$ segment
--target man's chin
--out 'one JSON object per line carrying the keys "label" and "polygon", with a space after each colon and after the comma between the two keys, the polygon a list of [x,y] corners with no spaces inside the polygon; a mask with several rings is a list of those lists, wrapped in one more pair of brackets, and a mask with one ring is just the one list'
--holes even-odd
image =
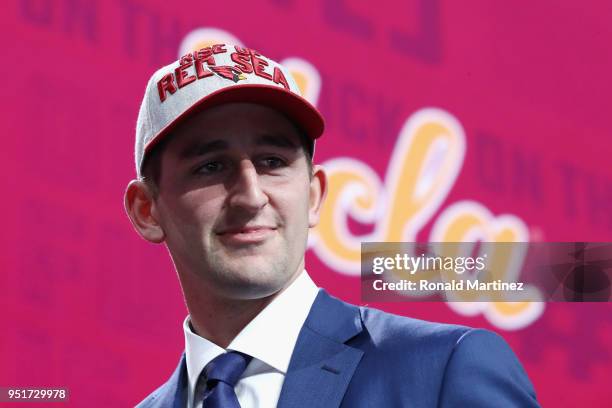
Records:
{"label": "man's chin", "polygon": [[251,280],[247,280],[243,281],[235,281],[229,282],[225,285],[223,292],[225,292],[227,296],[234,299],[247,300],[263,299],[278,294],[284,287],[284,285],[270,282],[255,282]]}
{"label": "man's chin", "polygon": [[232,297],[242,299],[259,299],[271,296],[283,289],[289,281],[291,277],[284,271],[275,270],[269,266],[274,265],[273,261],[259,257],[244,257],[239,261],[235,260],[223,268],[217,269],[218,273],[217,279],[224,292]]}

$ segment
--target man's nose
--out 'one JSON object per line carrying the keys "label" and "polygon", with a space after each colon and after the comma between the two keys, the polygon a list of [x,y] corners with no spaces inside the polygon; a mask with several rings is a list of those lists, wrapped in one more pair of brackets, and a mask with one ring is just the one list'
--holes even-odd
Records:
{"label": "man's nose", "polygon": [[256,212],[263,208],[268,202],[268,197],[262,189],[260,178],[256,168],[250,160],[242,160],[237,169],[233,185],[230,191],[229,204],[230,206],[244,209],[250,212]]}

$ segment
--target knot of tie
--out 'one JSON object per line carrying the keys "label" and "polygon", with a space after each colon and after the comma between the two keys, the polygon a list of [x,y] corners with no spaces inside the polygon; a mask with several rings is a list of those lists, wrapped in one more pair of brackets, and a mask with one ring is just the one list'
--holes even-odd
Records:
{"label": "knot of tie", "polygon": [[215,358],[207,364],[203,371],[206,379],[206,390],[203,397],[203,408],[241,408],[234,390],[235,385],[246,368],[252,357],[242,353],[230,351]]}
{"label": "knot of tie", "polygon": [[218,356],[208,363],[204,370],[208,385],[212,382],[223,382],[233,387],[234,387],[237,382],[249,363],[252,357],[242,353],[234,351],[231,351]]}

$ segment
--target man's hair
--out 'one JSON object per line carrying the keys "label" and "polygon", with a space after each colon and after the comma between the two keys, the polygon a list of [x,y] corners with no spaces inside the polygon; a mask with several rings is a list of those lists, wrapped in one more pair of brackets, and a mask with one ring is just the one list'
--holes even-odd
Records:
{"label": "man's hair", "polygon": [[[153,192],[154,196],[157,196],[159,189],[159,184],[161,180],[161,175],[162,169],[161,162],[162,155],[168,142],[173,136],[169,134],[154,146],[150,152],[148,152],[143,161],[142,168],[142,180],[150,186]],[[308,168],[309,177],[312,177],[313,163],[313,151],[314,143],[311,139],[302,129],[295,125],[296,129],[300,138],[300,144],[306,157]]]}

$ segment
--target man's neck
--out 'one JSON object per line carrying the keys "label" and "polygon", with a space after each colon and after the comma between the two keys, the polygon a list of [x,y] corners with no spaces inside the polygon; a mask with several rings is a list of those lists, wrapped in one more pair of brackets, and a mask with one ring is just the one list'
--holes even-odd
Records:
{"label": "man's neck", "polygon": [[274,295],[265,298],[251,300],[200,302],[193,302],[187,301],[190,314],[191,325],[194,332],[200,336],[225,349],[247,324],[253,320],[273,299]]}
{"label": "man's neck", "polygon": [[[219,296],[208,288],[194,275],[186,276],[179,273],[183,292],[190,315],[191,326],[195,333],[225,349],[242,330],[248,324],[281,293],[296,280],[300,273],[295,273],[285,287],[272,295],[256,299],[235,299]],[[300,264],[299,272],[303,271],[303,264]]]}

